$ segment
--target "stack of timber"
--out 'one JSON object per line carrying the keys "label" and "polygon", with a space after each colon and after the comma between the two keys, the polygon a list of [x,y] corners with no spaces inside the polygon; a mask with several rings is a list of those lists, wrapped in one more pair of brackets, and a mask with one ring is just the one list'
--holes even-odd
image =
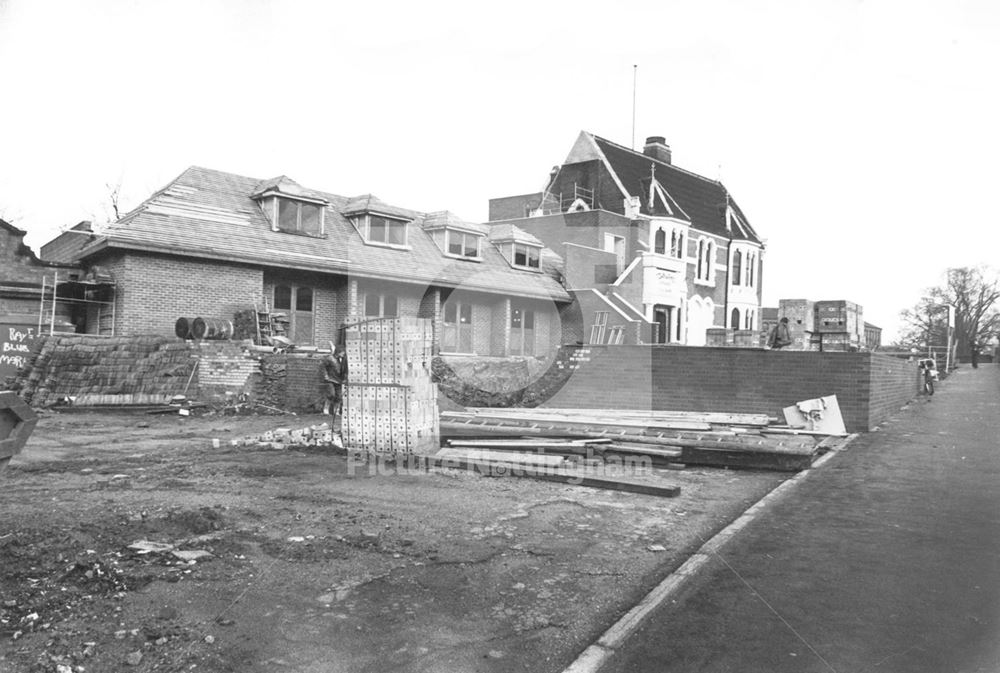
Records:
{"label": "stack of timber", "polygon": [[606,443],[586,446],[586,450],[602,458],[645,457],[655,465],[675,463],[726,467],[794,471],[808,468],[821,451],[827,448],[826,435],[772,425],[772,419],[763,414],[711,413],[668,411],[574,409],[505,409],[471,408],[464,412],[443,412],[441,428],[451,445],[469,449],[485,447],[478,438],[507,437],[502,446],[507,450],[568,451],[567,447],[557,449],[536,443],[540,438],[603,439]]}
{"label": "stack of timber", "polygon": [[430,320],[411,318],[396,318],[367,321],[350,326],[346,331],[346,351],[349,375],[345,391],[342,433],[345,449],[382,454],[431,454],[439,449],[439,423],[436,384],[431,381],[432,325]]}
{"label": "stack of timber", "polygon": [[490,476],[521,477],[600,489],[621,491],[661,497],[677,497],[680,493],[680,486],[665,483],[644,464],[616,463],[612,468],[603,461],[603,447],[611,443],[605,439],[536,439],[527,438],[511,440],[449,440],[449,446],[428,459],[430,465],[436,467],[467,469]]}

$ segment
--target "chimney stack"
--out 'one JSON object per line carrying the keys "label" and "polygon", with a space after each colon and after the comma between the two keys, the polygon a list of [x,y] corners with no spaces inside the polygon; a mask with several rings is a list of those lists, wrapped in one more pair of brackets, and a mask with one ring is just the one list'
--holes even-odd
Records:
{"label": "chimney stack", "polygon": [[672,155],[670,146],[666,144],[664,137],[658,136],[647,137],[643,150],[644,155],[665,163],[671,164]]}

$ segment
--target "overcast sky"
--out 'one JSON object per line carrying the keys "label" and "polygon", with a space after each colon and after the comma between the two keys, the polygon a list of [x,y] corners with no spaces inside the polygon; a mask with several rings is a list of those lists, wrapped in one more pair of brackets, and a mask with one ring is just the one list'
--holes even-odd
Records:
{"label": "overcast sky", "polygon": [[992,198],[998,182],[1000,3],[985,1],[757,2],[445,3],[223,1],[169,2],[0,0],[0,215],[25,230],[34,250],[64,228],[84,219],[106,220],[109,185],[121,183],[121,206],[130,209],[192,164],[263,178],[286,174],[305,186],[345,195],[371,192],[396,205],[422,210],[450,209],[466,219],[485,221],[489,197],[540,190],[551,167],[562,162],[581,129],[626,145],[632,142],[633,64],[638,64],[636,141],[662,134],[673,148],[675,165],[724,181],[766,243],[764,305],[776,305],[779,298],[850,299],[865,306],[865,319],[895,332],[898,314],[948,267],[993,262],[1000,239]]}

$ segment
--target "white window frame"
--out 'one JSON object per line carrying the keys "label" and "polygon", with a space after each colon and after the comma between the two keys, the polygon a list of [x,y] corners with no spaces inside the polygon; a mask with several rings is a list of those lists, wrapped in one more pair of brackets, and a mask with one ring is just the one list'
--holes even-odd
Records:
{"label": "white window frame", "polygon": [[[366,244],[381,247],[407,250],[412,249],[408,242],[409,238],[409,221],[403,219],[387,216],[377,213],[367,213],[353,217],[352,222]],[[378,241],[371,238],[371,217],[376,217],[384,220],[387,224],[400,225],[403,229],[403,244]]]}
{"label": "white window frame", "polygon": [[595,315],[591,333],[590,343],[595,344],[602,344],[604,341],[604,336],[610,311],[595,311]]}
{"label": "white window frame", "polygon": [[[542,250],[540,247],[528,244],[513,242],[511,250],[511,258],[510,262],[512,266],[516,268],[527,269],[537,271],[541,271],[541,256]],[[524,250],[526,264],[518,264],[516,261],[519,247]],[[531,252],[534,252],[536,264],[534,265],[531,264],[532,257]]]}
{"label": "white window frame", "polygon": [[[374,291],[367,291],[363,293],[361,314],[366,318],[399,317],[400,313],[399,308],[400,303],[399,296],[391,293],[378,292]],[[368,301],[370,297],[378,297],[378,314],[368,314]],[[394,314],[390,315],[386,314],[386,298],[391,298],[395,300],[396,310]]]}
{"label": "white window frame", "polygon": [[[442,353],[447,353],[467,355],[475,354],[475,337],[473,324],[475,315],[473,302],[465,301],[446,301],[441,308],[440,316],[442,328]],[[444,343],[445,333],[454,329],[455,345],[455,350],[445,350]],[[462,338],[464,333],[468,333],[468,344],[469,348],[467,351],[461,350]],[[449,309],[453,307],[455,312],[455,322],[448,322],[446,318]],[[468,323],[462,322],[462,308],[468,308]]]}
{"label": "white window frame", "polygon": [[[482,261],[482,246],[484,235],[452,229],[445,229],[444,254],[449,257],[469,260]],[[455,253],[450,250],[453,235],[460,237],[463,254]],[[476,254],[472,256],[464,254],[466,247],[466,243],[469,238],[474,238],[476,246]]]}
{"label": "white window frame", "polygon": [[[522,305],[514,304],[511,308],[511,316],[508,327],[509,333],[509,350],[511,355],[530,357],[536,354],[536,322],[537,318],[535,310]],[[520,315],[520,325],[514,326],[514,320],[519,311]],[[526,326],[530,320],[531,327]]]}
{"label": "white window frame", "polygon": [[[325,213],[326,209],[323,204],[291,198],[284,196],[272,195],[260,200],[260,207],[271,225],[271,230],[277,232],[299,234],[308,236],[319,237],[325,236]],[[311,206],[319,209],[319,233],[302,231],[301,227],[302,221],[302,206]],[[292,230],[280,227],[280,201],[296,204],[296,229]]]}
{"label": "white window frame", "polygon": [[698,284],[711,286],[715,286],[715,268],[716,244],[714,240],[709,237],[703,236],[698,239],[696,247],[696,259],[695,280]]}

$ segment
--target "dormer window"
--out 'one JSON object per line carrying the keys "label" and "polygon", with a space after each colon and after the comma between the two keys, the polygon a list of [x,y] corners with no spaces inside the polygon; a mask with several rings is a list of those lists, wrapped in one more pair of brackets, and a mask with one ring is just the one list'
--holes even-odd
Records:
{"label": "dormer window", "polygon": [[448,255],[457,257],[473,259],[481,259],[481,252],[483,235],[475,234],[449,229],[446,232],[446,249]]}
{"label": "dormer window", "polygon": [[371,213],[357,216],[353,220],[355,226],[362,235],[366,243],[396,247],[407,247],[407,221],[395,219]]}
{"label": "dormer window", "polygon": [[269,181],[259,188],[251,197],[256,200],[271,226],[271,230],[319,237],[324,235],[324,213],[328,201],[319,194],[304,189],[285,175]]}
{"label": "dormer window", "polygon": [[541,249],[536,247],[519,243],[513,243],[513,249],[512,266],[533,269],[540,269],[540,259]]}
{"label": "dormer window", "polygon": [[274,199],[277,203],[277,230],[286,232],[307,234],[314,236],[323,236],[323,208],[316,204],[297,201],[279,197]]}

